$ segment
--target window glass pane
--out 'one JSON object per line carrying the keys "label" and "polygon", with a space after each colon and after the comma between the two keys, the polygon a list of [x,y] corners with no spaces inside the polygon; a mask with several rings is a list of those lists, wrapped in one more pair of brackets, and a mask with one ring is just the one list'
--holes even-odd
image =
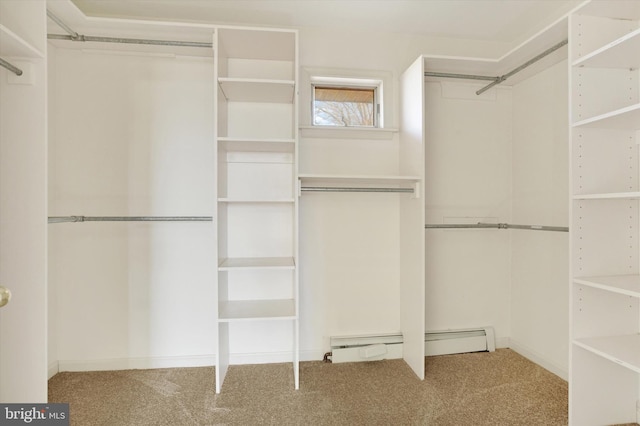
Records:
{"label": "window glass pane", "polygon": [[324,87],[316,86],[314,89],[314,125],[343,126],[354,126],[375,127],[375,88],[350,88]]}

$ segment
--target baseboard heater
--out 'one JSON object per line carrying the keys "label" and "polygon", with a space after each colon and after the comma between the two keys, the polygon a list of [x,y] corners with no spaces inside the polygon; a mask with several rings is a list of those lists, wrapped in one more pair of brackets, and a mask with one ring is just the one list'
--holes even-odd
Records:
{"label": "baseboard heater", "polygon": [[[334,363],[377,360],[402,358],[402,350],[403,338],[401,334],[384,334],[380,335],[346,336],[330,337],[331,353],[331,359]],[[495,351],[495,335],[492,327],[485,327],[481,328],[425,332],[425,356],[487,351],[491,352]]]}

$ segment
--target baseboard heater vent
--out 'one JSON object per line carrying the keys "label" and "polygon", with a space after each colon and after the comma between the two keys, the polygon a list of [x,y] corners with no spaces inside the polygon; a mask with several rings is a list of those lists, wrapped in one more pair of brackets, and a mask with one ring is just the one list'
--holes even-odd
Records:
{"label": "baseboard heater vent", "polygon": [[[346,336],[331,337],[330,341],[332,356],[332,362],[337,363],[344,362],[367,361],[402,358],[402,350],[403,338],[401,334],[383,334],[381,335]],[[425,332],[425,356],[439,355],[487,351],[491,352],[495,351],[495,335],[492,327],[483,327],[485,328]]]}

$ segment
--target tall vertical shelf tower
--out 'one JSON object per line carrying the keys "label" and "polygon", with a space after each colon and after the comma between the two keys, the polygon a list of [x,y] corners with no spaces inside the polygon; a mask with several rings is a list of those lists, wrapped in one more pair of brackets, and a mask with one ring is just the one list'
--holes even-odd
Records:
{"label": "tall vertical shelf tower", "polygon": [[570,50],[571,214],[571,278],[570,413],[570,424],[579,426],[637,422],[637,403],[640,398],[640,185],[639,177],[640,109],[640,1],[593,1],[570,15]]}
{"label": "tall vertical shelf tower", "polygon": [[[229,354],[270,352],[275,347],[281,349],[282,357],[293,361],[293,380],[295,388],[299,387],[298,300],[298,215],[296,190],[297,174],[297,69],[297,31],[261,28],[219,27],[214,37],[215,77],[219,87],[216,94],[217,216],[215,220],[218,241],[217,308],[218,338],[216,372],[216,392],[220,392],[229,364],[237,362],[254,362],[283,361],[272,357],[267,359],[235,360]],[[242,342],[252,342],[252,347],[244,347]]]}

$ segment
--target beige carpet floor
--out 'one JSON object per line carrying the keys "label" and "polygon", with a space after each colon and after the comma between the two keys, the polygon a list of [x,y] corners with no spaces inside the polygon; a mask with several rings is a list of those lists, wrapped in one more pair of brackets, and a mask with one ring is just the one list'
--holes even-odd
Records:
{"label": "beige carpet floor", "polygon": [[214,393],[214,369],[210,367],[96,372],[64,372],[56,375],[49,380],[49,401],[70,403],[71,425],[173,425],[411,425],[567,425],[567,382],[508,349],[500,349],[495,352],[425,357],[426,380],[421,382],[401,359],[362,363],[333,364],[318,362],[301,362],[300,391],[294,391],[291,364],[247,365],[230,367],[220,395]]}

